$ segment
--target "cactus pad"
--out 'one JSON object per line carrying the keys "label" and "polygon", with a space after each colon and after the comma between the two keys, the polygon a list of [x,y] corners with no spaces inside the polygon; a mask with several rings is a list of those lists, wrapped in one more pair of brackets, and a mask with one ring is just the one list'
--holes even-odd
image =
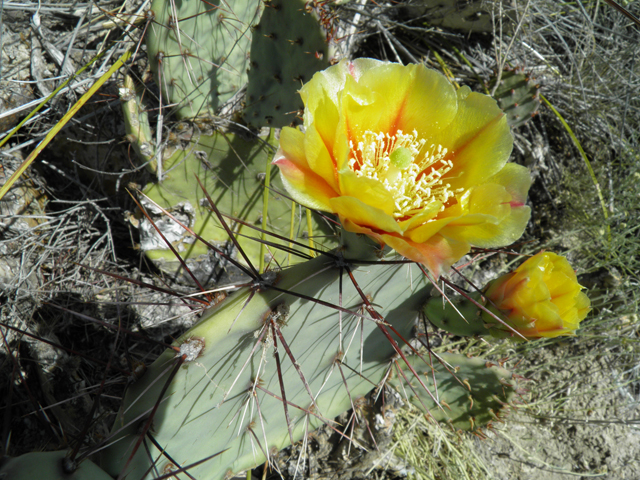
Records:
{"label": "cactus pad", "polygon": [[407,358],[409,362],[420,375],[423,382],[429,387],[433,387],[434,376],[442,408],[438,407],[433,400],[421,386],[404,365],[400,363],[413,389],[408,386],[406,380],[400,376],[394,376],[389,383],[400,392],[406,392],[413,404],[424,411],[425,407],[431,417],[439,421],[451,424],[455,429],[475,431],[494,420],[499,419],[501,410],[508,405],[515,392],[515,384],[509,371],[478,358],[471,358],[458,354],[439,354],[443,363],[439,363],[433,354],[433,368],[418,356],[411,356]]}
{"label": "cactus pad", "polygon": [[89,460],[82,461],[75,469],[69,464],[71,468],[71,473],[66,473],[64,469],[67,451],[53,451],[51,452],[34,452],[14,458],[2,459],[2,463],[0,466],[0,478],[8,480],[32,480],[36,479],[51,480],[112,480],[114,479]]}
{"label": "cactus pad", "polygon": [[[460,336],[471,336],[489,334],[489,330],[485,327],[484,322],[480,315],[482,313],[479,307],[470,300],[461,296],[454,296],[444,300],[441,296],[430,298],[422,309],[427,319],[436,326],[452,334]],[[481,295],[476,293],[468,295],[480,304]]]}
{"label": "cactus pad", "polygon": [[150,169],[155,172],[156,166],[156,162],[154,158],[155,151],[149,119],[143,99],[143,90],[140,85],[136,85],[133,79],[130,75],[125,75],[122,87],[119,92],[120,96],[127,135],[127,139],[131,144],[139,158],[145,162],[150,162]]}
{"label": "cactus pad", "polygon": [[[126,428],[116,436],[127,435],[105,452],[102,465],[112,474],[126,473],[129,478],[139,478],[151,468],[151,459],[157,460],[156,471],[166,473],[178,469],[169,458],[183,466],[220,454],[190,469],[189,474],[201,480],[220,480],[264,462],[265,457],[304,437],[322,423],[334,424],[331,419],[350,408],[354,400],[370,391],[385,375],[395,351],[382,329],[363,309],[363,298],[345,274],[340,281],[340,263],[323,255],[279,273],[272,288],[269,283],[236,292],[206,314],[200,322],[177,341],[175,350],[167,350],[127,392],[121,417],[113,429]],[[415,265],[368,264],[362,267],[353,267],[353,274],[361,290],[380,313],[405,339],[410,334],[421,302],[427,294],[426,282]],[[157,403],[158,407],[149,431],[157,444],[166,450],[165,457],[148,441],[146,454],[142,447],[125,470],[124,465],[149,412]],[[203,339],[204,346],[194,360],[179,365],[177,349],[194,338]],[[362,260],[375,261],[375,249],[369,245],[369,255]],[[408,275],[413,276],[412,287],[405,282]],[[161,392],[169,378],[170,382],[164,396]],[[327,304],[342,305],[346,312]]]}
{"label": "cactus pad", "polygon": [[[502,72],[499,85],[493,96],[497,101],[501,109],[506,113],[509,125],[513,127],[521,126],[533,117],[537,112],[540,104],[539,95],[539,87],[532,78],[524,73],[519,69],[507,70]],[[493,77],[490,81],[490,88],[494,87],[498,77]]]}
{"label": "cactus pad", "polygon": [[174,104],[179,118],[189,118],[197,115],[215,112],[221,104],[233,97],[246,84],[247,56],[251,39],[250,26],[258,19],[262,4],[254,0],[237,0],[233,2],[207,2],[198,0],[182,1],[153,0],[150,11],[152,21],[147,28],[146,42],[151,66],[157,84],[161,87],[166,103]]}
{"label": "cactus pad", "polygon": [[251,48],[249,78],[243,116],[246,122],[253,127],[280,127],[292,124],[303,107],[302,101],[297,92],[302,85],[312,77],[314,73],[329,66],[327,45],[323,31],[314,15],[306,7],[307,2],[300,0],[272,0],[265,3],[265,8],[259,23],[253,29]]}
{"label": "cactus pad", "polygon": [[[163,212],[158,206],[164,209],[208,242],[235,257],[229,237],[210,207],[205,194],[196,181],[197,176],[220,211],[258,227],[262,226],[263,210],[264,172],[273,155],[272,146],[260,139],[250,141],[233,134],[215,133],[208,135],[193,135],[185,148],[176,148],[171,156],[163,162],[164,179],[159,183],[148,184],[140,201],[156,225],[179,253],[200,282],[220,281],[223,276],[226,281],[238,281],[240,272]],[[279,175],[275,175],[276,167],[271,167],[273,171],[267,217],[267,229],[289,239],[291,229],[292,211],[294,207],[293,240],[308,242],[305,238],[309,228],[300,206],[291,207],[293,202],[273,192],[284,191]],[[151,223],[146,218],[139,216],[130,220],[140,229],[141,249],[162,270],[173,275],[180,271],[181,265]],[[260,265],[261,246],[257,241],[243,236],[260,237],[260,232],[228,220],[229,224],[236,233],[240,244],[254,265]],[[336,245],[326,224],[318,218],[311,223],[314,234],[330,235],[322,238],[322,244],[330,247]],[[288,254],[271,247],[266,253],[268,264],[273,254],[274,265],[287,265]],[[268,237],[269,241],[287,245],[287,241]],[[189,132],[181,132],[182,138],[189,138]],[[299,257],[291,256],[291,262],[299,261]]]}
{"label": "cactus pad", "polygon": [[479,33],[489,33],[493,31],[493,25],[491,11],[493,2],[488,2],[485,0],[469,0],[462,2],[458,0],[417,0],[408,2],[409,15],[414,18],[418,17],[426,19],[429,25],[466,32]]}

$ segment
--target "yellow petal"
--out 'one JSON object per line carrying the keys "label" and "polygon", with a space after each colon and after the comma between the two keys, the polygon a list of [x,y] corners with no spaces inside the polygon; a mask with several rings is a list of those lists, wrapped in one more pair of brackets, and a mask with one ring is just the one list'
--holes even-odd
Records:
{"label": "yellow petal", "polygon": [[443,272],[445,272],[457,261],[469,251],[470,246],[466,243],[448,239],[436,234],[423,243],[417,243],[403,237],[388,235],[381,235],[382,241],[405,257],[418,263],[424,264],[436,280]]}
{"label": "yellow petal", "polygon": [[339,190],[338,174],[335,162],[328,148],[332,148],[332,144],[326,144],[324,139],[315,127],[316,124],[312,124],[306,131],[304,135],[304,148],[309,169],[325,180],[335,191]]}
{"label": "yellow petal", "polygon": [[368,131],[379,132],[378,126],[382,118],[387,115],[379,92],[375,92],[367,89],[357,82],[353,78],[348,76],[345,81],[344,89],[342,93],[340,114],[343,121],[341,127],[347,137],[352,149],[357,147],[358,143],[362,140],[364,133]]}
{"label": "yellow petal", "polygon": [[395,134],[399,129],[406,133],[417,131],[420,137],[428,139],[440,130],[448,126],[455,116],[457,109],[457,98],[454,88],[443,75],[422,65],[415,64],[404,66],[389,62],[363,72],[358,82],[359,86],[369,91],[376,92],[377,96],[357,111],[352,109],[345,112],[356,126],[367,125],[366,130]]}
{"label": "yellow petal", "polygon": [[330,101],[337,106],[340,105],[340,99],[348,76],[357,81],[363,73],[368,70],[384,64],[384,62],[372,59],[362,58],[350,62],[346,60],[342,60],[337,64],[325,70],[316,73],[300,90],[300,94],[305,106],[304,123],[305,127],[314,122],[315,113],[323,99]]}
{"label": "yellow petal", "polygon": [[322,177],[312,171],[307,162],[304,151],[305,134],[295,129],[286,127],[281,131],[280,147],[272,163],[279,167],[285,188],[294,200],[311,208],[327,211],[332,211],[328,200],[338,194]]}
{"label": "yellow petal", "polygon": [[407,232],[406,234],[413,242],[420,243],[426,242],[432,237],[443,230],[443,228],[447,226],[447,224],[455,220],[455,216],[450,218],[438,219],[421,225]]}
{"label": "yellow petal", "polygon": [[512,163],[508,163],[496,174],[492,177],[487,179],[486,183],[493,184],[497,184],[503,186],[512,197],[510,201],[512,206],[523,206],[526,201],[528,191],[531,185],[531,176],[528,169],[517,164]]}
{"label": "yellow petal", "polygon": [[583,292],[580,292],[577,296],[575,301],[578,314],[578,322],[582,321],[587,315],[591,309],[589,297]]}
{"label": "yellow petal", "polygon": [[368,227],[375,231],[382,232],[400,232],[398,225],[394,218],[388,215],[382,210],[364,203],[355,197],[342,196],[330,199],[331,210],[339,215],[343,218],[350,220],[353,224],[363,227]]}
{"label": "yellow petal", "polygon": [[433,202],[428,205],[419,213],[414,215],[408,219],[399,222],[400,229],[404,232],[408,232],[412,230],[425,224],[436,217],[440,211],[442,204],[441,202]]}
{"label": "yellow petal", "polygon": [[408,133],[416,130],[421,138],[427,139],[429,144],[433,143],[432,137],[444,129],[448,129],[456,115],[458,108],[457,96],[454,88],[445,77],[434,70],[429,69],[421,65],[410,65],[413,70],[412,82],[402,101],[402,108],[398,111],[396,129]]}
{"label": "yellow petal", "polygon": [[485,184],[474,188],[469,193],[466,205],[468,213],[449,223],[443,233],[448,236],[462,239],[476,246],[486,248],[495,248],[508,245],[516,241],[522,235],[530,215],[530,209],[526,206],[512,207],[512,197],[503,186],[495,184]]}
{"label": "yellow petal", "polygon": [[434,136],[433,142],[447,148],[451,152],[447,156],[453,163],[453,168],[446,176],[453,189],[466,188],[483,183],[501,170],[507,161],[512,149],[513,139],[504,114],[492,97],[474,92],[469,93],[469,88],[461,88],[458,92],[458,106],[457,115],[446,129]]}
{"label": "yellow petal", "polygon": [[276,154],[275,158],[285,157],[301,169],[308,169],[309,167],[306,159],[304,143],[305,143],[305,134],[297,129],[289,127],[283,127],[280,136],[280,143],[278,152]]}
{"label": "yellow petal", "polygon": [[309,170],[304,171],[300,169],[293,163],[283,157],[272,162],[280,168],[283,183],[287,191],[295,201],[310,208],[329,212],[333,212],[330,203],[330,199],[336,195],[335,191],[320,177]]}
{"label": "yellow petal", "polygon": [[[362,203],[373,206],[382,211],[387,215],[392,217],[395,209],[395,203],[392,196],[382,185],[379,181],[365,177],[358,177],[352,170],[345,170],[340,173],[339,179],[340,183],[340,192],[342,196],[358,198]],[[396,225],[396,230],[400,231],[400,227]]]}

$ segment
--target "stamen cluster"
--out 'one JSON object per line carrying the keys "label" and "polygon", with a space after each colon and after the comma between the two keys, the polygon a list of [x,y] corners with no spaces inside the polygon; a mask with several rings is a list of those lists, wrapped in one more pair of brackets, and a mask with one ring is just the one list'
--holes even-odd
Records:
{"label": "stamen cluster", "polygon": [[450,188],[450,184],[443,182],[443,176],[453,168],[453,163],[445,158],[449,150],[436,144],[425,149],[426,139],[419,139],[415,130],[410,134],[405,134],[399,129],[394,135],[366,131],[357,146],[349,145],[353,156],[349,161],[350,168],[360,177],[365,177],[379,181],[394,197],[395,205],[394,218],[404,218],[419,213],[427,206],[435,202],[441,202],[443,211],[445,202],[455,194]]}

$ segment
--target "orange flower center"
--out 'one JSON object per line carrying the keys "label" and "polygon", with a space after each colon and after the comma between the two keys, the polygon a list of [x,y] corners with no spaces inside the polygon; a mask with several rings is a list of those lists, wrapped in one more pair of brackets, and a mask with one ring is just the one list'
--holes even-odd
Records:
{"label": "orange flower center", "polygon": [[445,159],[448,150],[440,145],[435,145],[425,148],[426,139],[419,139],[416,130],[411,134],[405,134],[399,129],[395,135],[366,131],[355,149],[352,143],[350,147],[353,157],[349,160],[349,167],[360,177],[365,177],[379,181],[387,191],[392,194],[395,204],[394,218],[408,217],[419,213],[435,202],[441,202],[443,211],[445,202],[455,194],[449,184],[443,182],[442,177],[454,167],[451,161]]}

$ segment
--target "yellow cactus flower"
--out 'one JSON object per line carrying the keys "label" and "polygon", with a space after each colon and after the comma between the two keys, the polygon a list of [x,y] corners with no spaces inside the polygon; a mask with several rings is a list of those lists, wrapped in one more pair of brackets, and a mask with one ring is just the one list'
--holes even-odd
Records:
{"label": "yellow cactus flower", "polygon": [[493,248],[507,245],[520,238],[531,212],[525,204],[530,178],[525,167],[506,163],[511,152],[513,140],[505,116],[493,99],[464,87],[456,91],[444,76],[421,65],[406,66],[369,59],[358,59],[351,62],[344,61],[316,74],[300,91],[305,107],[303,129],[285,128],[281,131],[280,146],[273,163],[280,168],[286,188],[295,200],[308,207],[337,214],[346,230],[366,234],[410,259],[423,264],[437,277],[470,250],[471,246]]}
{"label": "yellow cactus flower", "polygon": [[[590,301],[586,294],[582,292],[575,273],[566,258],[550,252],[541,252],[527,260],[514,271],[502,276],[488,284],[483,294],[488,299],[487,306],[489,310],[496,314],[521,335],[527,338],[552,337],[574,334],[590,310]],[[486,311],[482,315],[485,322],[492,324],[491,333],[497,336],[508,336],[509,329],[495,320]]]}

